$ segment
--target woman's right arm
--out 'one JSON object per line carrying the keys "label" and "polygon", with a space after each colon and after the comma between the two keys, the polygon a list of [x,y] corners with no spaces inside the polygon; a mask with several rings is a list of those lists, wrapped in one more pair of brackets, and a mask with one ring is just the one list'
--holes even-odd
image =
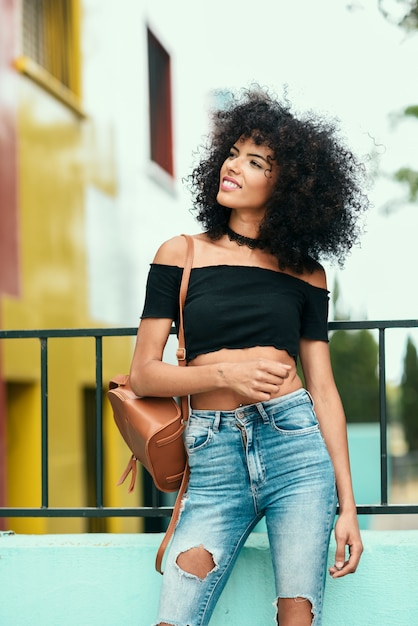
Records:
{"label": "woman's right arm", "polygon": [[148,318],[141,320],[137,335],[137,339],[130,372],[130,380],[133,391],[139,396],[155,396],[160,397],[179,396],[198,393],[218,389],[222,386],[222,378],[218,364],[192,367],[180,367],[162,361],[163,351],[169,335],[172,324],[172,319]]}
{"label": "woman's right arm", "polygon": [[[222,381],[216,365],[196,368],[179,367],[162,361],[164,349],[168,339],[173,322],[171,318],[161,318],[149,317],[141,320],[138,330],[136,344],[130,371],[130,382],[135,393],[139,396],[151,396],[164,397],[188,395],[219,388]],[[184,237],[178,236],[163,243],[156,254],[153,262],[158,264],[182,267],[186,254],[186,241]]]}

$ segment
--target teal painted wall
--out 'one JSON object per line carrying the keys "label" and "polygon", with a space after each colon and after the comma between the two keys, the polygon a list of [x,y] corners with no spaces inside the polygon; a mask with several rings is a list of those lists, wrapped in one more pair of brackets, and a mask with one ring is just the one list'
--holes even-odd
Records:
{"label": "teal painted wall", "polygon": [[[161,539],[161,535],[0,535],[0,624],[6,626],[148,626],[154,623],[162,577],[154,571],[155,553]],[[323,626],[413,626],[418,624],[418,531],[363,531],[365,551],[357,574],[338,581],[328,578]],[[268,546],[265,534],[257,533],[250,537],[240,556],[211,622],[211,626],[266,626],[274,623],[274,594]],[[330,547],[330,561],[333,561],[333,546]]]}
{"label": "teal painted wall", "polygon": [[[367,505],[380,503],[380,425],[376,423],[355,424],[350,423],[347,427],[353,487],[357,505]],[[368,529],[372,521],[372,516],[368,515],[362,515],[358,517],[361,530]],[[390,467],[388,467],[388,484],[390,484]]]}

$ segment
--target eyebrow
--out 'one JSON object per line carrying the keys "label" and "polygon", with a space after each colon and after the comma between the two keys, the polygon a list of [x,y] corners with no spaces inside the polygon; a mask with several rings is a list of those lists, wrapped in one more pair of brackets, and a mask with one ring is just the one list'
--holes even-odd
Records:
{"label": "eyebrow", "polygon": [[[271,166],[271,161],[272,157],[270,156],[267,158],[259,154],[253,153],[247,153],[247,156],[251,157],[255,157],[260,159],[270,166]],[[231,149],[231,150],[234,149],[239,153],[240,152],[237,146],[233,145]],[[270,161],[269,159],[270,157]]]}

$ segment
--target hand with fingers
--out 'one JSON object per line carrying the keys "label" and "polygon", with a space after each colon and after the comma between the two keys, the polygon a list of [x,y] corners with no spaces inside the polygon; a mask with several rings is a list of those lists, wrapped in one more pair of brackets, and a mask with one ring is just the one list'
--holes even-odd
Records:
{"label": "hand with fingers", "polygon": [[292,366],[267,359],[255,359],[257,360],[229,363],[225,363],[219,366],[219,371],[225,382],[227,387],[234,390],[241,395],[252,398],[255,401],[265,401],[276,395],[284,381],[288,378]]}
{"label": "hand with fingers", "polygon": [[334,578],[340,578],[348,574],[353,574],[357,568],[363,551],[363,547],[356,514],[354,510],[353,514],[341,513],[337,521],[335,529],[336,548],[335,559],[335,564],[329,568],[330,575]]}

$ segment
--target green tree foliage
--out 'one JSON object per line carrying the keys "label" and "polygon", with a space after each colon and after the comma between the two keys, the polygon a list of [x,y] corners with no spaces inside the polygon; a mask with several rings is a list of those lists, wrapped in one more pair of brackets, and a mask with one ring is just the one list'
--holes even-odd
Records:
{"label": "green tree foliage", "polygon": [[412,202],[416,201],[418,197],[418,172],[413,170],[410,168],[403,167],[398,170],[395,174],[395,180],[402,183],[406,183],[409,188],[409,201]]}
{"label": "green tree foliage", "polygon": [[348,422],[376,422],[379,418],[378,376],[377,372],[378,360],[378,346],[373,336],[368,330],[352,331],[341,330],[334,333],[330,340],[330,348],[332,365],[335,379],[344,407]]}
{"label": "green tree foliage", "polygon": [[378,0],[378,7],[383,16],[389,21],[399,26],[409,32],[418,29],[418,0]]}
{"label": "green tree foliage", "polygon": [[404,27],[407,31],[418,29],[418,2],[409,2],[410,6],[409,10],[407,12],[401,21],[400,26]]}
{"label": "green tree foliage", "polygon": [[[409,189],[409,196],[408,198],[409,202],[414,202],[418,200],[418,172],[408,167],[402,167],[394,174],[395,180],[407,185]],[[403,112],[403,117],[407,118],[412,117],[418,120],[418,105],[412,105],[405,108]]]}
{"label": "green tree foliage", "polygon": [[[398,169],[391,177],[407,188],[407,193],[401,197],[396,199],[390,199],[383,208],[383,212],[390,213],[394,210],[405,205],[407,203],[416,203],[418,200],[418,170],[405,166]],[[400,111],[391,115],[394,125],[397,125],[407,118],[414,118],[418,123],[418,105],[411,105]]]}
{"label": "green tree foliage", "polygon": [[[402,28],[408,32],[416,34],[418,30],[418,0],[378,0],[378,6],[381,13],[388,21]],[[384,208],[384,212],[389,213],[400,205],[410,202],[415,203],[418,199],[418,171],[409,167],[401,167],[394,174],[393,178],[402,184],[407,186],[408,190],[408,197],[395,200],[390,200]],[[398,120],[407,117],[414,117],[418,120],[418,105],[412,105],[405,108],[401,114],[395,115]]]}
{"label": "green tree foliage", "polygon": [[[346,412],[347,422],[374,422],[379,420],[378,377],[377,373],[378,363],[378,346],[372,334],[368,330],[354,331],[347,331],[341,330],[334,333],[330,339],[330,348],[331,358],[335,380]],[[332,301],[335,320],[342,320],[351,318],[341,307],[341,291],[337,278],[332,288]]]}
{"label": "green tree foliage", "polygon": [[418,451],[418,359],[417,350],[410,337],[408,337],[403,368],[403,374],[401,383],[400,408],[401,419],[404,427],[405,438],[411,451]]}

